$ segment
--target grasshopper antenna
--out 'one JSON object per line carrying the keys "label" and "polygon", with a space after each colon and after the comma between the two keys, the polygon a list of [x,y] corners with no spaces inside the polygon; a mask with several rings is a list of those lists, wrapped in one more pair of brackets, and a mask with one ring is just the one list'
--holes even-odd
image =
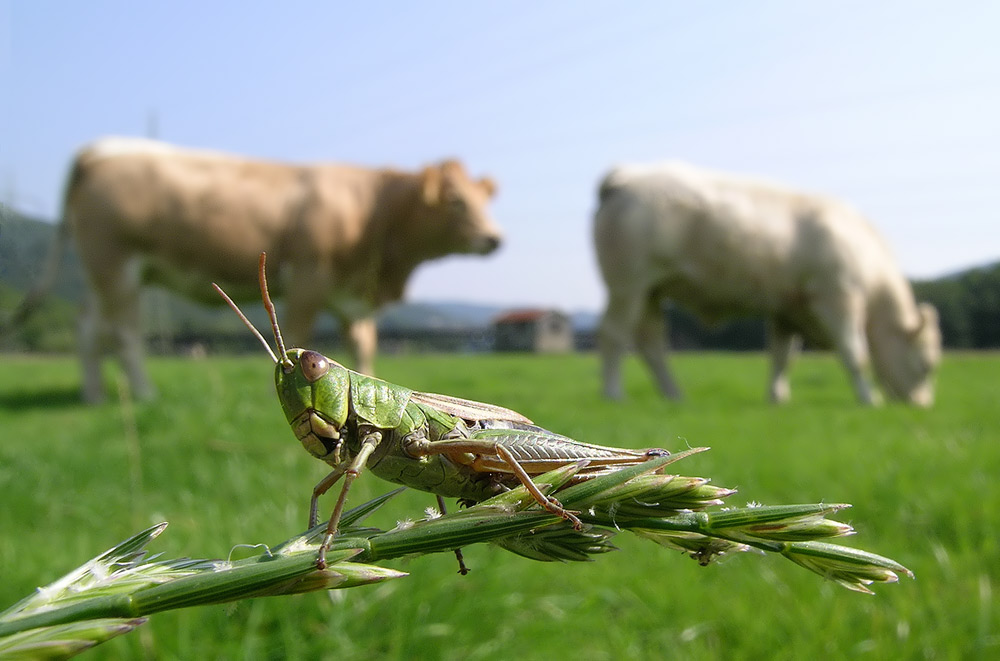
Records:
{"label": "grasshopper antenna", "polygon": [[215,283],[211,284],[220,295],[236,313],[244,323],[254,334],[260,341],[274,362],[278,364],[278,359],[266,340],[256,327],[250,321],[228,295]]}
{"label": "grasshopper antenna", "polygon": [[259,260],[259,281],[264,305],[268,313],[277,345],[281,358],[281,362],[291,367],[291,363],[286,357],[286,351],[281,334],[277,318],[275,307],[269,295],[266,278],[266,271],[265,267],[266,259],[266,252],[261,252]]}

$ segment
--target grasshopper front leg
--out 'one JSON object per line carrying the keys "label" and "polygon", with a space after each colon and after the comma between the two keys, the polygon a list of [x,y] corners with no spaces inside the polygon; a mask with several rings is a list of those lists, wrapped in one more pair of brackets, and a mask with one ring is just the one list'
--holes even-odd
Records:
{"label": "grasshopper front leg", "polygon": [[[382,439],[382,433],[376,430],[372,430],[365,434],[359,451],[347,469],[341,472],[344,476],[344,484],[328,523],[325,537],[320,547],[316,565],[319,570],[326,569],[326,554],[336,536],[349,489],[354,481],[360,474],[370,456]],[[335,470],[316,486],[317,490],[329,481],[324,491],[330,487],[340,477]]]}
{"label": "grasshopper front leg", "polygon": [[502,466],[513,473],[540,505],[548,511],[570,521],[576,530],[583,530],[583,524],[574,513],[564,508],[559,501],[543,493],[533,481],[511,452],[500,443],[491,440],[473,439],[463,439],[436,441],[429,441],[425,439],[414,439],[405,446],[405,450],[414,457],[442,454],[459,456],[472,454],[474,457],[470,465],[475,470],[486,472],[497,469],[497,462],[485,459],[483,455],[499,457]]}
{"label": "grasshopper front leg", "polygon": [[308,525],[308,529],[311,529],[317,525],[318,521],[318,499],[328,491],[344,474],[349,466],[345,463],[333,470],[314,487],[310,505]]}

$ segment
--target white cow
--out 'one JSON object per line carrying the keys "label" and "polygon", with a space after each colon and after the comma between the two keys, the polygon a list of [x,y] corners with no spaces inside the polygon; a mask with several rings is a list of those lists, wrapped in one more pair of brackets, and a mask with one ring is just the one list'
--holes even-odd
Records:
{"label": "white cow", "polygon": [[925,407],[933,403],[932,372],[940,360],[941,343],[936,310],[928,304],[916,304],[909,284],[898,269],[884,241],[859,213],[835,199],[788,190],[770,183],[699,169],[679,162],[648,166],[627,166],[614,169],[602,180],[594,226],[595,247],[608,292],[608,304],[598,332],[605,396],[622,397],[620,366],[624,351],[632,340],[666,396],[679,399],[680,392],[665,362],[666,336],[661,301],[669,297],[709,322],[740,315],[767,316],[772,366],[769,393],[774,402],[786,401],[790,394],[786,371],[799,335],[816,345],[834,348],[842,359],[861,403],[877,404],[879,397],[865,373],[870,353],[877,378],[888,396]]}
{"label": "white cow", "polygon": [[153,391],[143,369],[138,299],[141,284],[152,281],[204,302],[220,302],[209,283],[218,281],[236,300],[258,300],[257,267],[259,254],[266,250],[274,291],[286,299],[285,326],[289,340],[298,347],[308,342],[317,311],[327,307],[339,317],[359,370],[370,373],[376,345],[374,313],[381,305],[401,298],[408,276],[421,262],[454,253],[488,254],[498,247],[502,236],[485,209],[496,188],[491,179],[472,180],[459,162],[449,160],[414,173],[331,164],[299,165],[253,160],[217,152],[183,149],[147,139],[107,138],[86,146],[76,155],[66,187],[63,220],[44,282],[26,301],[16,318],[22,318],[52,279],[65,237],[73,233],[90,288],[81,325],[80,348],[84,373],[84,399],[94,402],[102,397],[99,333],[109,330],[118,347],[134,393],[148,397]]}

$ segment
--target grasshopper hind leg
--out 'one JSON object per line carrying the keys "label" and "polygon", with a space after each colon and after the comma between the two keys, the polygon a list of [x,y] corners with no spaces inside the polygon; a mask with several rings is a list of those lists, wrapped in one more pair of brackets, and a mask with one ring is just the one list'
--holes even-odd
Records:
{"label": "grasshopper hind leg", "polygon": [[529,475],[517,461],[513,454],[502,445],[498,444],[494,448],[498,456],[508,464],[523,485],[528,491],[544,509],[563,518],[571,523],[574,529],[578,531],[583,530],[584,526],[581,520],[571,511],[565,509],[558,500],[543,493],[534,483]]}
{"label": "grasshopper hind leg", "polygon": [[500,470],[510,472],[544,509],[569,521],[576,530],[583,530],[584,525],[574,512],[564,509],[558,500],[543,493],[534,482],[512,453],[499,441],[476,438],[452,440],[430,441],[424,439],[416,439],[404,449],[414,457],[442,454],[452,455],[471,454],[475,456],[470,465],[473,470],[486,474],[498,471],[498,460],[484,461],[484,457],[493,456],[498,457]]}

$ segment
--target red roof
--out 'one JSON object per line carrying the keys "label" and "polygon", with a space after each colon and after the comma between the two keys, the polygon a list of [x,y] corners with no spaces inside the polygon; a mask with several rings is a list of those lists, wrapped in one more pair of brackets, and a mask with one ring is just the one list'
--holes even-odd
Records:
{"label": "red roof", "polygon": [[514,323],[536,321],[550,312],[549,310],[539,309],[519,309],[503,313],[495,318],[493,322],[497,324],[506,323]]}

